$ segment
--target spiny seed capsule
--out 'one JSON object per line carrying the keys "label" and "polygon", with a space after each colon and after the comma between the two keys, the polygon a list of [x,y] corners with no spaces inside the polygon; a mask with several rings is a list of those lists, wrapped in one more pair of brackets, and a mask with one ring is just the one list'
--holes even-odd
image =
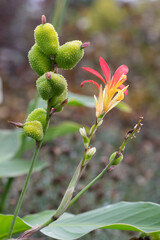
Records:
{"label": "spiny seed capsule", "polygon": [[43,128],[41,122],[35,120],[35,121],[26,122],[23,126],[23,128],[25,135],[34,139],[37,141],[41,141],[43,138]]}
{"label": "spiny seed capsule", "polygon": [[51,71],[52,65],[51,59],[44,54],[38,46],[37,44],[34,44],[30,51],[29,50],[28,56],[29,62],[32,69],[40,76],[49,71]]}
{"label": "spiny seed capsule", "polygon": [[47,114],[45,109],[41,108],[36,108],[38,109],[33,110],[28,116],[26,120],[26,122],[34,121],[36,120],[40,122],[42,124],[43,128],[44,129],[46,125],[46,114]]}
{"label": "spiny seed capsule", "polygon": [[38,45],[43,52],[48,56],[56,54],[59,46],[58,35],[54,28],[52,24],[48,23],[43,23],[45,24],[38,25],[35,30],[34,32],[35,40]]}
{"label": "spiny seed capsule", "polygon": [[66,43],[60,47],[59,48],[57,54],[55,58],[56,63],[57,63],[59,68],[66,69],[71,69],[80,61],[84,54],[84,49],[80,46],[82,46],[82,42],[77,40],[73,41],[71,41]]}
{"label": "spiny seed capsule", "polygon": [[67,91],[67,82],[63,76],[62,75],[51,72],[47,72],[47,73],[41,76],[36,82],[36,84],[38,91],[43,99],[46,100],[48,100],[52,98],[52,97],[56,97],[61,95],[66,89]]}
{"label": "spiny seed capsule", "polygon": [[67,98],[67,94],[68,92],[66,88],[63,93],[59,96],[57,97],[53,97],[51,101],[51,106],[56,109],[57,113],[58,112],[62,111],[63,107],[62,105],[63,101]]}

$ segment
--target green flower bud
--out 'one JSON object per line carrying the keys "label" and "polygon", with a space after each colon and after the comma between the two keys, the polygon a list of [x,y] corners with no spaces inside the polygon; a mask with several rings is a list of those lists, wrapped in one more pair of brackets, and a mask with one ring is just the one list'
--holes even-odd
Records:
{"label": "green flower bud", "polygon": [[40,76],[49,71],[51,71],[52,66],[52,62],[51,62],[50,58],[45,55],[38,46],[37,44],[34,44],[30,51],[29,50],[28,56],[29,62],[32,69]]}
{"label": "green flower bud", "polygon": [[26,122],[28,122],[35,121],[35,120],[40,122],[42,125],[44,130],[46,123],[46,114],[47,114],[45,109],[41,108],[36,108],[38,109],[33,110],[28,116],[26,120]]}
{"label": "green flower bud", "polygon": [[71,41],[66,43],[60,47],[59,48],[57,52],[57,54],[55,58],[56,63],[57,63],[59,68],[66,69],[71,69],[80,61],[84,54],[84,49],[81,47],[82,43],[81,41],[75,40],[76,41]]}
{"label": "green flower bud", "polygon": [[47,73],[43,75],[36,81],[36,85],[39,92],[41,96],[44,100],[48,100],[52,98],[52,97],[56,97],[61,95],[67,88],[67,82],[63,76],[62,75],[51,72],[47,72]]}
{"label": "green flower bud", "polygon": [[57,113],[58,112],[62,111],[63,107],[62,105],[63,101],[67,98],[67,94],[68,92],[66,88],[63,93],[59,96],[58,97],[54,96],[51,101],[51,106],[56,109],[57,109]]}
{"label": "green flower bud", "polygon": [[116,165],[120,164],[120,163],[123,159],[123,154],[121,153],[115,152],[112,154],[111,155],[109,159],[109,162],[112,162],[112,165]]}
{"label": "green flower bud", "polygon": [[88,149],[86,153],[86,159],[90,160],[92,157],[96,152],[96,148],[95,147],[91,147],[93,148]]}
{"label": "green flower bud", "polygon": [[23,128],[25,135],[34,139],[37,141],[41,141],[43,138],[43,128],[41,122],[34,120],[36,121],[26,122],[23,126]]}
{"label": "green flower bud", "polygon": [[37,26],[34,32],[35,40],[38,45],[43,52],[48,56],[56,54],[59,46],[58,35],[54,28],[52,24],[48,23],[44,23]]}

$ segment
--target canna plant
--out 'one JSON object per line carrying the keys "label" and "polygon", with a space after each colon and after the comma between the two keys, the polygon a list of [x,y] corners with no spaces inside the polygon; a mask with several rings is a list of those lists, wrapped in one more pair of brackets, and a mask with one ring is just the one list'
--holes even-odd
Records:
{"label": "canna plant", "polygon": [[104,118],[108,113],[112,109],[124,99],[124,95],[128,93],[127,86],[122,85],[127,79],[128,67],[123,65],[118,68],[112,78],[110,76],[110,70],[105,60],[101,57],[99,61],[105,78],[95,70],[85,67],[83,69],[98,77],[104,83],[104,89],[96,82],[92,80],[86,80],[81,83],[81,87],[86,83],[92,83],[98,87],[99,91],[99,97],[94,96],[95,102],[95,123],[88,129],[82,126],[79,130],[84,146],[84,153],[77,166],[69,184],[59,205],[56,210],[49,210],[39,213],[25,216],[22,218],[18,217],[32,172],[41,147],[45,139],[49,127],[50,119],[55,113],[63,110],[67,103],[68,86],[67,81],[62,75],[58,74],[58,68],[69,70],[78,64],[84,54],[84,48],[89,46],[89,43],[83,43],[77,40],[68,42],[60,46],[57,33],[52,24],[46,23],[46,18],[43,14],[41,24],[35,28],[35,43],[29,52],[28,56],[31,68],[36,72],[39,77],[36,82],[37,91],[40,96],[46,103],[46,107],[34,108],[28,115],[24,123],[10,122],[14,126],[22,129],[26,137],[34,139],[35,143],[35,149],[27,176],[15,210],[14,215],[6,215],[0,214],[0,239],[11,239],[13,234],[22,233],[17,239],[28,239],[35,233],[39,231],[46,236],[56,239],[66,240],[77,239],[94,230],[100,228],[107,228],[134,231],[140,232],[140,236],[136,239],[159,239],[160,231],[160,207],[158,204],[143,202],[131,203],[133,202],[121,202],[102,207],[91,211],[76,215],[68,213],[67,212],[85,192],[105,175],[111,171],[123,161],[123,154],[127,143],[140,131],[143,117],[140,117],[138,122],[133,129],[129,130],[124,138],[121,145],[116,151],[112,153],[104,169],[90,182],[80,191],[76,193],[76,187],[86,167],[96,152],[96,147],[91,146],[91,141],[97,130],[103,123]]}

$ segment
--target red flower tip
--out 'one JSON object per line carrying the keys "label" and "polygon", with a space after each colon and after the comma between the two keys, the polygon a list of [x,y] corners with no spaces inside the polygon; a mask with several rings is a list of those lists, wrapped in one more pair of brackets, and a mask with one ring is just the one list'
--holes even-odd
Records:
{"label": "red flower tip", "polygon": [[46,22],[46,16],[44,15],[43,14],[41,18],[42,24],[45,24]]}
{"label": "red flower tip", "polygon": [[80,86],[83,87],[84,83],[81,83]]}
{"label": "red flower tip", "polygon": [[51,76],[50,72],[47,72],[45,75],[47,79],[47,80],[51,80]]}

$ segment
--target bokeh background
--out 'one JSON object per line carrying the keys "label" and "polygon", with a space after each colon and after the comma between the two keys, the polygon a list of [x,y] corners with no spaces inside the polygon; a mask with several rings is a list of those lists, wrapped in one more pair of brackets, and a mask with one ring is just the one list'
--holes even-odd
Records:
{"label": "bokeh background", "polygon": [[[160,1],[134,0],[130,1],[112,0],[69,0],[65,11],[64,20],[60,36],[60,44],[73,40],[90,41],[91,45],[86,49],[84,58],[73,70],[60,72],[67,78],[71,92],[88,95],[98,94],[96,87],[89,84],[80,89],[80,83],[92,76],[82,70],[82,66],[91,67],[102,73],[99,64],[99,56],[103,57],[110,66],[112,74],[119,65],[126,64],[130,70],[128,75],[129,93],[125,101],[133,110],[129,113],[125,113],[115,108],[106,117],[103,125],[98,131],[96,137],[93,141],[93,146],[97,147],[97,152],[93,160],[89,165],[77,188],[78,191],[95,176],[105,165],[109,155],[119,147],[126,132],[134,126],[140,115],[144,117],[144,125],[139,135],[127,147],[123,163],[105,177],[85,194],[71,210],[75,214],[103,206],[103,205],[120,201],[152,201],[160,203],[160,195],[159,186],[160,176],[159,172],[160,164],[160,83]],[[0,75],[3,87],[3,101],[0,106],[0,129],[12,128],[6,121],[10,120],[23,122],[26,116],[26,111],[29,101],[35,96],[35,82],[37,77],[29,65],[27,55],[34,42],[33,32],[36,26],[40,23],[41,15],[45,14],[49,23],[53,21],[55,4],[55,0],[12,0],[8,1],[0,0]],[[68,182],[83,153],[83,145],[78,133],[57,140],[43,146],[39,159],[50,162],[49,167],[41,172],[33,175],[20,215],[56,208],[63,195]],[[95,110],[90,108],[68,106],[62,113],[56,114],[53,120],[53,125],[68,119],[89,126],[95,122]],[[99,230],[81,238],[85,240],[96,239],[128,240],[134,233],[110,230]],[[5,208],[5,213],[13,213],[17,198],[23,186],[24,176],[16,178]],[[0,179],[1,193],[6,179]],[[50,239],[40,235],[38,239]],[[29,158],[32,153],[28,153]]]}

